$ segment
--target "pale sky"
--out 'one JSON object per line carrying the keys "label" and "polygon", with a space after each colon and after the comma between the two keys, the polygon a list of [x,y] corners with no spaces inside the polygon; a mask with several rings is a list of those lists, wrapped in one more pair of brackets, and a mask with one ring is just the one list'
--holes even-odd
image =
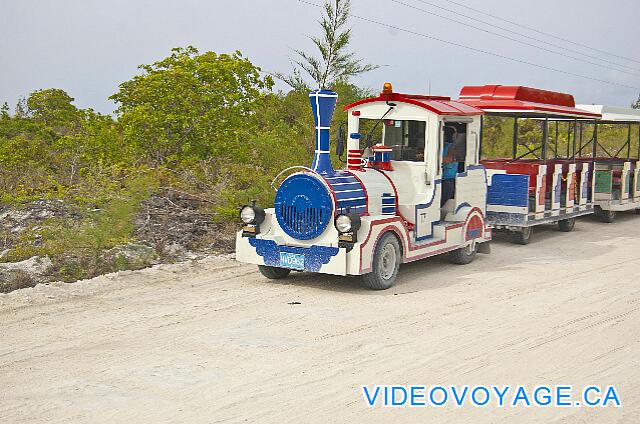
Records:
{"label": "pale sky", "polygon": [[[151,63],[168,55],[172,47],[193,45],[201,51],[229,52],[239,50],[265,71],[288,71],[293,47],[311,52],[312,46],[306,35],[319,33],[320,10],[293,0],[250,1],[192,0],[0,0],[0,103],[6,101],[13,107],[18,98],[40,88],[62,88],[76,99],[75,105],[109,113],[116,107],[107,98],[117,90],[119,84],[136,75],[138,64]],[[572,93],[578,103],[600,103],[627,107],[640,93],[640,28],[638,22],[640,3],[636,0],[564,0],[509,1],[489,0],[456,0],[461,3],[558,36],[636,60],[631,61],[569,44],[482,15],[444,0],[427,0],[434,4],[588,54],[591,58],[565,51],[563,55],[549,53],[454,23],[407,7],[390,0],[352,0],[354,14],[438,38],[563,70],[634,87],[627,88],[584,79],[497,58],[352,18],[352,50],[368,62],[386,66],[353,80],[360,85],[377,89],[386,81],[391,81],[397,91],[426,95],[431,82],[431,93],[456,97],[463,85],[491,84],[522,85]],[[569,59],[569,54],[611,67],[600,59],[626,66],[632,75]],[[468,19],[414,0],[400,0],[426,10],[471,23]]]}

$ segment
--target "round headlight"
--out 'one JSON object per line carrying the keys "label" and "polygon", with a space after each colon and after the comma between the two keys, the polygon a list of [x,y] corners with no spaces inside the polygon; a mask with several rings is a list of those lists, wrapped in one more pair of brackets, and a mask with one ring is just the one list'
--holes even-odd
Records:
{"label": "round headlight", "polygon": [[336,216],[335,222],[335,226],[337,230],[341,233],[343,233],[350,232],[352,228],[352,221],[350,217],[350,216],[343,214]]}
{"label": "round headlight", "polygon": [[241,210],[240,216],[243,223],[247,224],[251,224],[255,222],[256,214],[255,210],[252,206],[246,205]]}

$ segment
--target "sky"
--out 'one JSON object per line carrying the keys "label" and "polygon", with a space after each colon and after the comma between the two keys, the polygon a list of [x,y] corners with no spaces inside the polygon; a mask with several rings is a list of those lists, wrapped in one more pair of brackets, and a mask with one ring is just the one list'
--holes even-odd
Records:
{"label": "sky", "polygon": [[[352,14],[400,28],[394,29],[351,17],[352,36],[351,49],[366,62],[383,66],[353,80],[357,85],[378,90],[387,81],[392,82],[396,91],[417,94],[430,94],[457,97],[462,86],[489,84],[523,85],[574,94],[577,102],[628,106],[640,92],[640,26],[637,21],[640,5],[637,0],[609,0],[606,4],[590,0],[538,0],[534,1],[456,0],[469,7],[460,7],[447,0],[352,0]],[[76,106],[110,114],[117,106],[107,98],[118,90],[118,85],[139,73],[138,65],[151,63],[169,55],[172,47],[192,45],[202,51],[229,52],[238,50],[266,72],[289,72],[294,48],[313,52],[313,46],[307,36],[319,34],[320,9],[294,0],[208,0],[0,0],[0,103],[7,101],[11,106],[37,88],[62,88],[74,97]],[[560,55],[541,50],[440,18],[435,13],[533,44],[541,45],[534,38],[577,51],[560,50]],[[600,80],[628,86],[615,85],[524,64],[438,41],[433,38]],[[613,56],[533,32],[523,25],[618,56]],[[522,24],[517,26],[478,13],[470,7]],[[522,33],[525,37],[504,31],[496,26]],[[606,68],[621,66],[627,73]],[[546,49],[559,51],[557,47],[542,44]],[[449,9],[455,13],[436,8],[432,4]],[[307,0],[318,4],[322,0]]]}

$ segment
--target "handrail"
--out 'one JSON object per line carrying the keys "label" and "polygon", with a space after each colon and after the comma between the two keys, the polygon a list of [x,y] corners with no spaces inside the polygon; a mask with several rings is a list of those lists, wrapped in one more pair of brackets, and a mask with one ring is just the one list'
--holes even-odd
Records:
{"label": "handrail", "polygon": [[507,163],[511,163],[519,160],[531,154],[532,155],[536,157],[537,159],[541,159],[540,158],[535,152],[541,149],[542,147],[543,146],[539,146],[534,149],[530,149],[527,145],[522,145],[529,150],[525,153],[513,159],[508,161]]}
{"label": "handrail", "polygon": [[277,192],[277,188],[273,185],[279,177],[284,173],[290,170],[295,169],[302,169],[315,173],[312,169],[304,166],[296,165],[298,166],[292,166],[284,169],[277,174],[274,178],[270,184],[273,189]]}

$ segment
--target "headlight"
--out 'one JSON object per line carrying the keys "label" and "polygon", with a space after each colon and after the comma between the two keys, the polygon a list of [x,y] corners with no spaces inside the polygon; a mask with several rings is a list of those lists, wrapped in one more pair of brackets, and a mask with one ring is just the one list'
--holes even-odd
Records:
{"label": "headlight", "polygon": [[349,215],[341,214],[336,217],[335,222],[335,226],[338,231],[338,232],[343,233],[350,232],[352,228],[352,221],[350,216]]}
{"label": "headlight", "polygon": [[264,220],[266,215],[264,209],[256,205],[254,200],[251,205],[246,205],[242,207],[240,213],[240,217],[243,223],[247,225],[260,225]]}
{"label": "headlight", "polygon": [[[359,215],[348,213],[339,214],[335,219],[334,224],[339,234],[339,247],[345,247],[349,248],[353,246],[353,244],[357,242],[357,233],[361,225],[361,219]],[[347,243],[346,246],[340,244],[341,243]]]}
{"label": "headlight", "polygon": [[256,215],[256,213],[253,207],[248,205],[247,205],[243,207],[242,207],[240,215],[241,220],[246,224],[250,224],[254,223]]}

